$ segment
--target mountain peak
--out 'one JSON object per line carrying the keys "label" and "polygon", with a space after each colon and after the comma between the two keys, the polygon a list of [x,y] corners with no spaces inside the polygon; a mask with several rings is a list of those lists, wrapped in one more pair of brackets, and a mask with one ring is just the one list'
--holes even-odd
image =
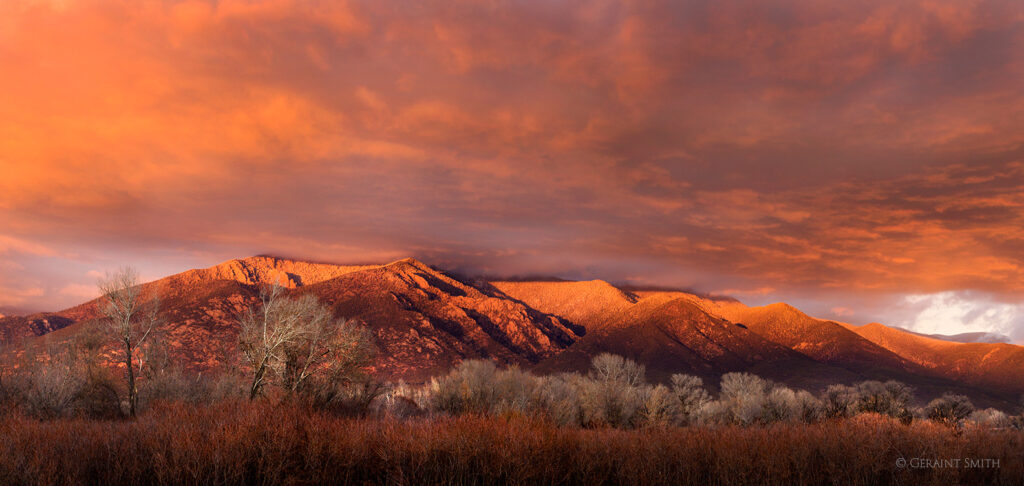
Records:
{"label": "mountain peak", "polygon": [[806,316],[806,314],[790,304],[779,302],[780,303],[775,303],[764,306],[764,309],[777,313],[784,315],[793,316]]}
{"label": "mountain peak", "polygon": [[592,329],[598,328],[611,316],[630,307],[637,301],[636,297],[602,280],[578,281],[503,281],[495,280],[490,283],[505,294],[542,312],[563,317],[576,324]]}
{"label": "mountain peak", "polygon": [[265,255],[259,255],[247,258],[230,260],[208,268],[189,271],[179,275],[179,279],[187,283],[206,280],[233,280],[246,285],[257,285],[276,284],[289,288],[293,288],[328,280],[351,272],[380,267],[380,265],[342,265],[310,262]]}
{"label": "mountain peak", "polygon": [[408,266],[416,268],[422,270],[432,270],[430,266],[419,260],[413,257],[408,257],[401,259],[382,265],[382,267],[389,267]]}

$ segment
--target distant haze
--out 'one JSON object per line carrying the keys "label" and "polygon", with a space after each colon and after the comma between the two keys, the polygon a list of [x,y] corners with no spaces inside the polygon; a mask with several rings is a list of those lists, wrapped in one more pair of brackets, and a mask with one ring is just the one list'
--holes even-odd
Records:
{"label": "distant haze", "polygon": [[149,279],[260,253],[336,262],[382,262],[409,256],[468,275],[536,275],[679,287],[734,296],[753,305],[784,300],[820,317],[861,324],[876,321],[929,333],[993,332],[1024,341],[1024,85],[1024,3],[1017,1],[939,2],[733,1],[308,2],[297,0],[146,1],[4,0],[0,10],[0,313],[62,308],[93,298],[96,278],[122,264],[134,264]]}

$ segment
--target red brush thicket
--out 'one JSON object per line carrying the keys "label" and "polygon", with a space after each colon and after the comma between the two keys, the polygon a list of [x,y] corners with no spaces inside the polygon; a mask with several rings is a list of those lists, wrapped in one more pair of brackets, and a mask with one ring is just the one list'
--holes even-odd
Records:
{"label": "red brush thicket", "polygon": [[[451,483],[455,484],[532,483],[596,484],[601,483],[680,484],[1020,484],[1024,479],[1024,434],[1011,430],[977,428],[960,431],[926,422],[905,426],[889,416],[867,415],[812,424],[780,424],[764,427],[721,426],[627,430],[608,428],[587,429],[560,427],[545,421],[516,416],[497,418],[470,415],[399,420],[388,418],[346,418],[297,406],[230,400],[211,406],[170,404],[153,407],[134,420],[105,421],[71,418],[44,421],[8,414],[0,422],[0,484],[162,484]],[[970,458],[997,461],[984,467],[901,467],[901,460]]]}

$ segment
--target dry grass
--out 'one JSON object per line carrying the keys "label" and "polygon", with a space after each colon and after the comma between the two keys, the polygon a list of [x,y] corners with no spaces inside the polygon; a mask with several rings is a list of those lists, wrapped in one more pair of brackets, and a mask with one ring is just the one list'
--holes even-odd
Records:
{"label": "dry grass", "polygon": [[[152,408],[132,421],[101,421],[75,418],[41,421],[10,414],[0,418],[0,484],[436,484],[623,484],[1024,484],[1024,433],[973,427],[960,432],[926,422],[903,426],[891,419],[868,415],[816,424],[779,424],[767,427],[700,427],[629,430],[564,428],[525,418],[440,417],[411,420],[342,418],[305,409],[227,401],[214,406],[163,405]],[[899,469],[896,458],[987,458],[999,460],[999,468]]]}

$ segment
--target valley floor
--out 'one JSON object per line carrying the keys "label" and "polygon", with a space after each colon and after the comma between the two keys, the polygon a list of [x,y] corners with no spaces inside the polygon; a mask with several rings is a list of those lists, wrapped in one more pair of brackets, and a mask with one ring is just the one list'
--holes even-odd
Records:
{"label": "valley floor", "polygon": [[211,406],[168,405],[151,408],[134,420],[108,421],[73,418],[41,421],[14,414],[0,416],[0,484],[656,484],[1003,484],[1024,485],[1024,432],[971,427],[958,431],[922,421],[906,426],[890,419],[869,415],[815,424],[780,424],[764,427],[700,427],[632,430],[564,428],[520,417],[492,418],[475,417],[394,419],[352,419],[302,409],[232,401]]}

